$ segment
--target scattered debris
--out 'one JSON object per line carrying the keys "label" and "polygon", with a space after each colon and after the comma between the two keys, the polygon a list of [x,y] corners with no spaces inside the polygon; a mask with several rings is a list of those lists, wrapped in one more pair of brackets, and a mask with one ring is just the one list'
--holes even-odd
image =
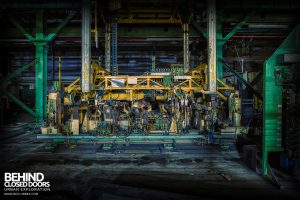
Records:
{"label": "scattered debris", "polygon": [[227,175],[221,172],[217,174],[221,175],[220,176],[224,177],[227,181],[231,181],[231,178]]}

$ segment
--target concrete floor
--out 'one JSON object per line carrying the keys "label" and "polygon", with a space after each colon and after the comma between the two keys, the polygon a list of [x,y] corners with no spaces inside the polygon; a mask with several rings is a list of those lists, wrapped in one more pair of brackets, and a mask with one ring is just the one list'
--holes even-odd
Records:
{"label": "concrete floor", "polygon": [[161,151],[160,145],[133,145],[129,147],[119,146],[112,151],[104,153],[99,150],[99,145],[93,144],[84,144],[68,147],[64,144],[55,146],[36,140],[36,134],[32,131],[33,125],[23,124],[14,124],[18,128],[2,130],[0,138],[1,146],[0,152],[1,160],[0,167],[2,176],[4,172],[43,172],[46,179],[51,182],[51,193],[44,194],[49,196],[38,196],[45,199],[164,199],[214,199],[223,198],[251,199],[255,198],[280,199],[300,199],[300,193],[296,187],[291,187],[279,190],[242,163],[238,153],[234,150],[224,151],[218,147],[207,145],[202,146],[190,145],[177,145],[173,152]]}

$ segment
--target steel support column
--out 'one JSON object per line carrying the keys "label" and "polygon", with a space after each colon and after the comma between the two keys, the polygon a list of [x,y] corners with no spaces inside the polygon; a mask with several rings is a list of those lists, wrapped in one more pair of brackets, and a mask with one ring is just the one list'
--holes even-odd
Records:
{"label": "steel support column", "polygon": [[[46,52],[47,54],[46,46],[45,48],[46,44],[45,42],[34,42],[35,48],[35,56],[38,60],[36,67],[35,77],[36,77],[35,81],[36,97],[36,107],[37,121],[42,121],[43,119],[46,115],[47,92],[47,57]],[[36,33],[36,39],[43,39],[43,34],[41,33]]]}
{"label": "steel support column", "polygon": [[107,71],[111,72],[111,61],[110,63],[111,59],[111,24],[109,23],[108,22],[105,26],[105,67]]}
{"label": "steel support column", "polygon": [[44,78],[43,87],[43,92],[44,104],[43,109],[44,109],[43,113],[44,113],[43,117],[45,118],[47,115],[47,103],[48,87],[48,52],[49,46],[48,48],[48,43],[45,42],[43,46],[44,47],[43,50],[43,80]]}
{"label": "steel support column", "polygon": [[82,0],[82,73],[81,84],[82,92],[89,92],[91,89],[90,79],[91,79],[90,75],[91,75],[90,65],[91,63],[91,9],[90,0]]}
{"label": "steel support column", "polygon": [[44,23],[43,16],[43,10],[39,10],[36,14],[36,32],[34,37],[27,32],[13,17],[9,16],[10,21],[14,24],[19,31],[24,34],[25,37],[34,44],[35,48],[35,54],[36,60],[30,63],[18,70],[14,73],[15,75],[19,73],[24,70],[32,64],[34,63],[36,70],[35,74],[36,78],[35,82],[36,92],[35,98],[36,102],[35,107],[35,114],[32,114],[32,110],[29,108],[19,100],[12,95],[6,91],[6,95],[10,97],[12,100],[18,104],[28,112],[36,117],[37,122],[41,122],[46,117],[47,113],[46,107],[47,101],[48,85],[47,87],[48,77],[48,72],[47,74],[48,69],[47,60],[48,49],[47,45],[49,41],[51,41],[66,24],[70,21],[73,16],[75,16],[76,12],[72,12],[55,28],[53,32],[46,36],[43,34],[44,30],[43,23]]}
{"label": "steel support column", "polygon": [[217,88],[217,81],[216,64],[217,66],[216,57],[216,4],[215,0],[207,0],[208,8],[207,6],[208,20],[208,48],[207,46],[208,53],[208,57],[209,85],[209,91],[213,93],[215,93]]}
{"label": "steel support column", "polygon": [[151,71],[154,72],[156,67],[156,58],[154,54],[152,54],[151,59]]}
{"label": "steel support column", "polygon": [[185,73],[189,71],[190,66],[188,65],[190,65],[189,61],[190,63],[189,42],[189,25],[188,23],[184,23],[183,26],[183,55],[184,71]]}
{"label": "steel support column", "polygon": [[113,18],[113,20],[111,26],[111,62],[112,74],[114,75],[118,75],[118,69],[117,58],[118,54],[117,49],[117,42],[118,44],[117,38],[118,40],[117,34],[118,36],[117,29],[117,19],[115,15]]}
{"label": "steel support column", "polygon": [[36,58],[38,61],[36,65],[36,82],[35,80],[36,86],[36,111],[37,121],[39,122],[43,120],[47,113],[46,114],[47,94],[47,79],[48,81],[47,74],[47,43],[44,39],[43,28],[43,11],[39,11],[36,15],[36,32],[34,42],[33,42],[35,46],[35,54]]}

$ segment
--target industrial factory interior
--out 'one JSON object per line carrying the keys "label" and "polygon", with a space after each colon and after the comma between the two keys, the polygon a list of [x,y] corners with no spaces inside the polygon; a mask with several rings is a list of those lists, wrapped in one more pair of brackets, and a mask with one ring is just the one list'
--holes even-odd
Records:
{"label": "industrial factory interior", "polygon": [[300,199],[300,7],[300,1],[291,0],[69,0],[0,0],[0,156],[2,195],[5,199],[125,199],[236,199]]}

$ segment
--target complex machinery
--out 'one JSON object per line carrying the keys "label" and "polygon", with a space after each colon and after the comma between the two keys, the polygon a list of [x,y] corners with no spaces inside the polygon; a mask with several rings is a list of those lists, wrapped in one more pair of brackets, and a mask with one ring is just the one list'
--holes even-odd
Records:
{"label": "complex machinery", "polygon": [[[80,78],[76,79],[73,83],[65,87],[63,91],[54,90],[49,93],[48,98],[48,116],[42,128],[42,134],[37,137],[41,138],[52,139],[56,141],[64,141],[68,140],[81,141],[88,141],[106,143],[116,142],[123,143],[129,143],[136,142],[140,143],[157,142],[167,143],[197,141],[200,139],[209,139],[208,135],[217,131],[217,127],[224,126],[240,126],[240,99],[238,93],[234,93],[234,89],[218,79],[218,90],[217,94],[211,94],[206,90],[207,82],[207,65],[203,64],[184,74],[182,65],[174,64],[169,69],[147,72],[140,76],[131,76],[123,75],[113,76],[107,71],[95,62],[91,64],[92,70],[92,84],[93,88],[91,92],[83,93],[80,87]],[[220,122],[220,118],[219,113],[225,113],[227,120],[229,115],[233,119],[228,124]],[[230,101],[230,110],[224,110],[224,105]]]}

